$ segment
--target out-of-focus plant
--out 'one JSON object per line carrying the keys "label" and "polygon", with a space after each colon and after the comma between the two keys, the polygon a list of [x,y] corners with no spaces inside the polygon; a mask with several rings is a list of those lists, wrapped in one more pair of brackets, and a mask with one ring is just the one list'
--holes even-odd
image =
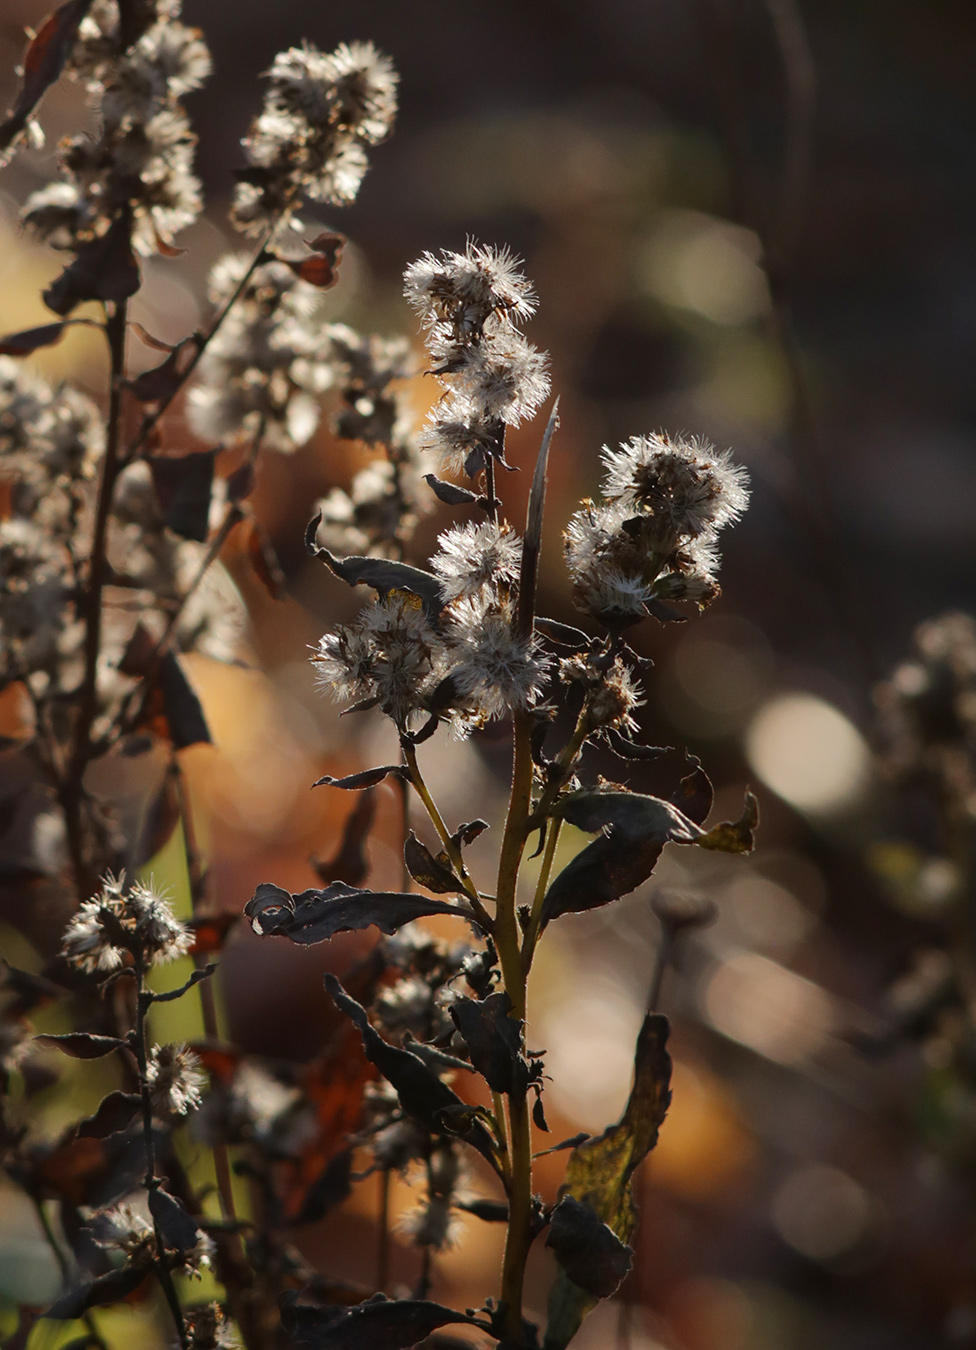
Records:
{"label": "out-of-focus plant", "polygon": [[[163,359],[137,376],[128,366],[129,302],[141,286],[140,257],[173,254],[175,237],[202,209],[191,128],[180,100],[210,72],[203,36],[180,22],[177,0],[70,0],[29,47],[22,90],[0,133],[7,150],[29,136],[43,91],[63,72],[87,86],[96,128],[61,143],[61,178],[28,198],[23,223],[67,258],[43,298],[58,320],[0,340],[0,452],[11,506],[0,524],[2,679],[25,699],[22,734],[4,749],[29,785],[17,860],[27,875],[46,877],[67,920],[60,952],[43,976],[5,969],[2,1139],[5,1170],[33,1201],[67,1286],[47,1316],[85,1320],[88,1343],[105,1345],[96,1310],[158,1286],[180,1347],[314,1345],[407,1348],[449,1325],[469,1324],[514,1350],[540,1344],[521,1307],[527,1253],[542,1231],[559,1264],[543,1343],[552,1350],[569,1344],[589,1308],[615,1290],[629,1268],[636,1215],[629,1178],[654,1144],[670,1100],[666,1020],[651,1008],[637,1041],[633,1090],[623,1118],[597,1138],[574,1138],[558,1203],[548,1208],[533,1191],[533,1128],[545,1132],[543,1055],[531,1048],[526,993],[534,955],[552,921],[614,902],[648,880],[667,842],[733,852],[751,849],[757,809],[750,795],[739,820],[707,828],[712,786],[697,764],[667,800],[582,776],[585,749],[599,741],[633,765],[662,753],[634,741],[642,668],[626,637],[647,616],[669,623],[717,597],[718,535],[747,505],[744,473],[704,441],[646,434],[605,453],[601,502],[583,501],[565,528],[565,561],[586,631],[539,616],[536,602],[547,471],[557,417],[544,430],[522,535],[504,513],[505,431],[534,415],[550,393],[546,358],[522,335],[536,298],[510,253],[471,242],[463,253],[428,254],[406,269],[406,297],[419,314],[442,397],[422,429],[412,427],[395,389],[411,372],[408,344],[321,321],[319,293],[335,283],[344,237],[300,214],[350,203],[396,112],[396,73],[370,44],[294,48],[275,58],[234,197],[232,221],[257,244],[213,267],[210,323],[171,346],[138,329]],[[313,436],[324,397],[338,396],[337,433],[384,454],[318,506],[305,541],[339,581],[374,592],[355,620],[323,636],[313,658],[323,685],[355,708],[380,708],[397,730],[401,761],[323,783],[362,794],[335,859],[317,865],[324,887],[296,895],[265,882],[245,907],[254,930],[305,945],[376,926],[387,938],[346,982],[326,981],[351,1030],[303,1072],[249,1059],[220,1042],[206,956],[219,950],[229,924],[212,910],[176,751],[210,738],[203,712],[179,661],[187,650],[232,659],[243,627],[243,605],[217,557],[232,530],[247,528],[258,574],[273,584],[278,566],[249,503],[260,451],[292,452]],[[416,1297],[388,1300],[382,1263],[374,1289],[336,1291],[289,1243],[290,1229],[319,1218],[349,1195],[357,1156],[372,1170],[417,1178],[419,1201],[405,1228],[425,1257]],[[449,822],[423,777],[418,748],[444,725],[457,738],[500,718],[512,725],[512,781],[492,886],[477,883],[464,854],[489,822]],[[431,1255],[453,1238],[459,1212],[507,1226],[502,1277],[479,1310],[461,1311],[428,1301]],[[52,1046],[79,1060],[115,1056],[119,1085],[52,1143],[34,1134],[29,1100],[44,1071],[35,1053]],[[403,891],[363,890],[373,787],[387,777],[418,799],[441,844],[435,855],[405,823]],[[103,333],[109,365],[105,411],[69,387],[50,387],[22,363],[78,323]],[[182,819],[195,915],[183,924],[140,871]],[[163,750],[165,783],[134,824],[111,797],[112,764]],[[194,1048],[153,1042],[152,1008],[200,986],[207,1039]],[[404,560],[414,525],[430,496],[475,514],[442,534],[426,568]],[[220,1214],[187,1173],[174,1133],[188,1116],[198,1144],[212,1148]],[[211,449],[171,454],[165,412],[185,389],[191,426]],[[61,999],[78,1029],[31,1040],[30,1012]],[[151,969],[188,952],[198,967],[180,987],[159,993]],[[179,1282],[211,1262],[223,1294],[194,1304]],[[553,876],[563,822],[597,837]],[[483,1078],[490,1107],[467,1103],[449,1082],[462,1069]],[[416,920],[451,915],[472,940],[450,946]],[[547,747],[558,701],[575,706],[575,727],[563,745]],[[252,1188],[252,1213],[237,1214],[229,1150]],[[531,844],[541,859],[533,895],[520,898],[520,872]],[[495,1195],[476,1194],[471,1154],[495,1181]],[[230,472],[215,476],[217,451],[231,451]],[[99,318],[74,314],[93,301]]]}

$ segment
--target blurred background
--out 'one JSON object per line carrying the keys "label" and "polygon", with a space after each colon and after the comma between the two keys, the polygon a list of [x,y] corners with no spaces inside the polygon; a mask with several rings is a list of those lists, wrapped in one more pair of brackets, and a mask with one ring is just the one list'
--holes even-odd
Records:
{"label": "blurred background", "polygon": [[[634,646],[653,659],[642,737],[676,750],[661,766],[627,766],[630,785],[652,793],[676,777],[684,750],[700,756],[717,789],[715,820],[736,815],[746,784],[758,789],[763,815],[759,847],[748,861],[669,847],[651,885],[614,906],[552,925],[532,987],[533,1047],[545,1050],[552,1139],[603,1127],[623,1109],[659,933],[649,902],[656,888],[700,895],[717,904],[717,922],[687,939],[664,985],[663,1009],[673,1018],[674,1106],[641,1175],[642,1221],[634,1276],[580,1333],[580,1350],[913,1350],[976,1345],[975,1099],[939,1058],[938,1038],[885,1040],[891,987],[941,931],[940,887],[902,884],[932,843],[877,769],[871,692],[929,615],[976,607],[976,96],[976,10],[963,0],[741,0],[372,4],[186,0],[183,17],[206,30],[215,77],[189,100],[211,210],[183,239],[185,257],[149,263],[136,317],[158,336],[176,341],[204,317],[207,268],[236,241],[223,212],[272,57],[304,36],[321,47],[371,38],[401,72],[401,112],[392,141],[378,150],[356,206],[326,217],[351,240],[327,313],[366,331],[415,333],[399,277],[422,251],[462,247],[468,236],[518,251],[540,297],[528,337],[549,352],[562,423],[554,446],[542,588],[545,613],[573,622],[558,533],[578,499],[597,490],[600,446],[659,428],[705,435],[749,466],[755,496],[743,522],[723,538],[723,596],[701,619],[637,633]],[[251,660],[240,668],[191,663],[216,744],[184,752],[218,904],[236,912],[264,879],[298,890],[316,882],[308,857],[334,851],[349,804],[307,789],[318,776],[391,761],[392,737],[379,721],[342,719],[316,690],[306,650],[353,602],[301,545],[312,503],[365,462],[323,426],[314,442],[291,457],[264,454],[255,501],[287,575],[287,598],[271,601],[231,542],[225,555],[252,611]],[[228,1034],[254,1053],[302,1058],[321,1050],[331,1027],[320,971],[347,969],[364,950],[360,937],[306,952],[238,930],[224,951],[220,985]],[[49,149],[22,154],[0,176],[0,285],[4,332],[46,321],[39,292],[59,261],[18,233],[18,202],[53,174],[52,147],[86,115],[79,90],[57,87],[42,108]],[[461,745],[438,739],[423,748],[424,772],[457,821],[498,813],[505,787],[507,740],[497,728]],[[299,1234],[307,1255],[338,1278],[359,1278],[374,1238],[375,1191],[367,1184],[351,1209]],[[436,1261],[434,1298],[477,1304],[495,1281],[501,1234],[471,1218],[457,1249]],[[78,329],[36,364],[101,396],[105,377],[99,348]],[[10,103],[26,25],[39,25],[47,4],[7,0],[0,15],[0,102]],[[0,1295],[48,1278],[40,1256],[27,1272],[13,1199],[0,1230]],[[511,435],[503,496],[520,522],[541,419]],[[396,798],[381,788],[371,884],[398,885]],[[540,1251],[531,1264],[529,1308],[541,1316],[552,1268]],[[195,448],[178,407],[166,417],[167,448]],[[432,513],[415,540],[418,562],[450,517]],[[415,1279],[416,1252],[397,1244],[393,1279]],[[543,1160],[539,1184],[553,1197],[566,1155]],[[30,963],[27,938],[4,926],[12,961]],[[408,391],[420,418],[436,392],[422,377]],[[590,770],[621,777],[621,764],[594,760]]]}

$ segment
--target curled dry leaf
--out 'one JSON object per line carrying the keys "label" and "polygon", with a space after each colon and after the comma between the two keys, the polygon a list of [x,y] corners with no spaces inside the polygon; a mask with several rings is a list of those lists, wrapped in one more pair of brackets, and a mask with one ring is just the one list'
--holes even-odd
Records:
{"label": "curled dry leaf", "polygon": [[357,888],[336,880],[324,889],[309,889],[295,895],[271,883],[261,883],[244,910],[255,932],[262,936],[275,935],[286,936],[299,945],[308,945],[326,940],[341,932],[356,931],[375,926],[388,935],[417,918],[440,913],[452,914],[468,918],[467,911],[441,901],[406,892],[376,892]]}

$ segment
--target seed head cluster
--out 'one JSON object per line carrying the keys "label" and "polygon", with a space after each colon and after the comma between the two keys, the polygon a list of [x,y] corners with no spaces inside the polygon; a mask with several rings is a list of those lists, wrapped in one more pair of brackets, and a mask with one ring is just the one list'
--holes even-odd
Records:
{"label": "seed head cluster", "polygon": [[239,230],[261,234],[271,225],[289,220],[304,197],[326,204],[347,206],[355,199],[368,166],[366,147],[380,143],[390,133],[397,111],[397,76],[390,61],[367,42],[343,44],[327,55],[308,42],[278,55],[268,75],[269,86],[264,105],[244,143],[252,166],[238,182],[232,216]]}
{"label": "seed head cluster", "polygon": [[111,973],[132,958],[143,968],[169,962],[186,953],[191,945],[191,933],[175,916],[166,897],[150,884],[136,882],[126,887],[124,875],[103,877],[100,894],[83,903],[66,928],[62,941],[62,954],[70,964],[83,971],[96,974]]}

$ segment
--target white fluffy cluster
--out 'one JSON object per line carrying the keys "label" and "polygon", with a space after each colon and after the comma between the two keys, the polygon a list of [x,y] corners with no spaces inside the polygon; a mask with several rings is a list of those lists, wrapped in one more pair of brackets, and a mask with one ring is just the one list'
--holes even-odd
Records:
{"label": "white fluffy cluster", "polygon": [[536,410],[549,392],[548,357],[527,342],[517,326],[533,314],[536,303],[530,286],[508,249],[498,250],[469,242],[464,253],[444,252],[438,257],[428,253],[410,266],[405,273],[405,296],[422,320],[435,374],[446,388],[445,395],[432,412],[422,437],[422,447],[433,452],[446,467],[473,477],[487,467],[490,460],[502,460],[505,427],[517,425]]}
{"label": "white fluffy cluster", "polygon": [[62,954],[71,965],[90,973],[110,973],[123,965],[127,957],[133,958],[146,968],[174,960],[188,951],[192,938],[190,930],[176,918],[166,897],[150,884],[136,882],[126,888],[124,875],[117,878],[109,874],[102,879],[102,889],[99,894],[83,903],[66,928],[62,941]]}
{"label": "white fluffy cluster", "polygon": [[179,99],[202,84],[211,72],[210,56],[200,31],[178,22],[179,4],[169,0],[140,8],[136,32],[123,32],[117,0],[96,0],[80,26],[78,40],[67,65],[68,72],[86,83],[100,125],[95,138],[83,133],[66,139],[59,150],[62,179],[37,191],[28,199],[22,215],[26,225],[57,248],[72,249],[103,234],[123,211],[132,209],[133,243],[146,256],[171,246],[174,235],[195,220],[201,209],[200,183],[192,170],[196,139]]}
{"label": "white fluffy cluster", "polygon": [[738,519],[748,503],[746,472],[703,440],[674,438],[660,434],[634,438],[616,450],[604,449],[603,504],[584,502],[569,523],[563,540],[577,608],[613,628],[626,628],[668,601],[691,601],[703,609],[720,593],[715,576],[720,562],[716,543],[718,530]]}
{"label": "white fluffy cluster", "polygon": [[391,62],[368,42],[343,44],[327,55],[308,42],[279,54],[268,74],[269,87],[263,108],[244,142],[252,165],[237,185],[232,216],[239,230],[261,234],[273,223],[287,219],[305,197],[327,204],[346,205],[354,201],[369,164],[365,147],[381,142],[390,133],[397,111],[397,76]]}

